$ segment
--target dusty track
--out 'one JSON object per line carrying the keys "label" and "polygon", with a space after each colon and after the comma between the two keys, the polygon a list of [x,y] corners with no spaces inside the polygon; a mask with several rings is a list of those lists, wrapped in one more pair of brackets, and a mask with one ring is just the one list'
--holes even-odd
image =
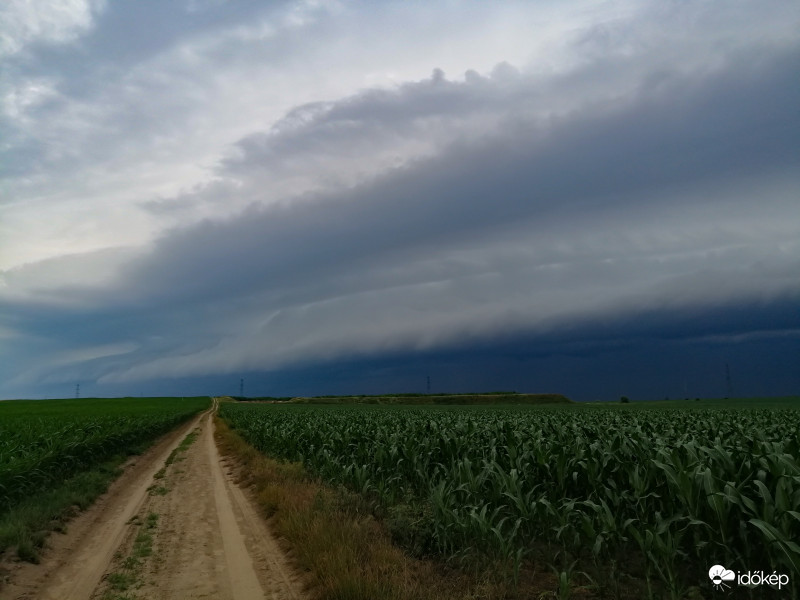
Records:
{"label": "dusty track", "polygon": [[[11,578],[11,583],[0,590],[1,600],[98,600],[117,597],[177,600],[208,598],[222,600],[300,599],[306,597],[264,522],[224,468],[213,438],[212,411],[208,411],[160,442],[128,469],[97,504],[70,524],[67,535],[54,534],[41,565],[20,565]],[[169,456],[193,430],[197,437],[185,450],[175,454],[174,462],[162,470]],[[119,587],[120,579],[125,579],[127,590]]]}

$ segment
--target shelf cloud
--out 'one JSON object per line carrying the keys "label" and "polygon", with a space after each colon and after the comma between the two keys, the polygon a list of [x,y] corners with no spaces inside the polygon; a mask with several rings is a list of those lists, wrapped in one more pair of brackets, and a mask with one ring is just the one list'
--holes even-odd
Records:
{"label": "shelf cloud", "polygon": [[[599,10],[579,1],[546,8],[515,2],[498,9],[471,2],[459,7],[333,2],[284,3],[269,7],[193,2],[168,8],[75,3],[72,17],[27,14],[13,2],[1,37],[10,75],[0,86],[0,357],[0,397],[66,395],[71,384],[102,393],[173,393],[218,387],[247,373],[262,394],[412,391],[431,369],[451,391],[482,388],[562,391],[582,400],[632,390],[646,397],[683,393],[713,394],[720,388],[703,373],[732,361],[743,389],[756,393],[791,393],[799,382],[786,360],[800,349],[800,209],[799,10],[779,2],[684,6],[616,1]],[[132,38],[127,26],[163,19],[150,44]],[[434,27],[453,18],[457,27]]]}

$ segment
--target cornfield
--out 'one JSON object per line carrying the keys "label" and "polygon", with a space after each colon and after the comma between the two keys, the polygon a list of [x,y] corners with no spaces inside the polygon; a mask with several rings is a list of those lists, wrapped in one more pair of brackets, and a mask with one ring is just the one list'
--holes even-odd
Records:
{"label": "cornfield", "polygon": [[421,552],[451,557],[475,552],[507,560],[518,569],[522,562],[556,556],[607,578],[599,586],[611,590],[615,581],[628,574],[646,583],[650,597],[683,598],[691,586],[709,586],[708,569],[717,563],[735,571],[758,570],[791,574],[790,590],[784,587],[779,597],[797,597],[800,568],[800,449],[797,436],[800,411],[752,409],[571,409],[355,407],[248,405],[227,403],[221,406],[221,415],[250,443],[266,454],[302,463],[317,476],[362,494],[386,515],[410,514],[407,526],[415,534],[411,542]]}
{"label": "cornfield", "polygon": [[209,405],[209,398],[189,398],[185,399],[143,399],[20,401],[0,402],[0,515],[22,499],[45,491],[71,476],[91,468],[115,455],[125,454],[165,433]]}

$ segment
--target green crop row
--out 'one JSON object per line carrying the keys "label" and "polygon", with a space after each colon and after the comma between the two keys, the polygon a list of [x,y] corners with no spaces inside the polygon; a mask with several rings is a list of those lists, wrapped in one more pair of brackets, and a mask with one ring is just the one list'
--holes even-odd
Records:
{"label": "green crop row", "polygon": [[167,398],[129,399],[104,399],[0,402],[0,514],[12,507],[22,499],[44,492],[70,477],[95,466],[115,455],[125,454],[167,432],[209,405],[209,398]]}
{"label": "green crop row", "polygon": [[651,593],[680,599],[692,585],[709,585],[708,568],[719,563],[731,569],[790,573],[795,596],[800,565],[800,449],[797,436],[800,411],[688,409],[633,411],[604,410],[492,409],[449,410],[429,408],[312,407],[223,404],[220,414],[253,445],[269,455],[300,461],[324,479],[346,485],[390,511],[397,506],[418,507],[410,524],[425,534],[414,542],[425,551],[449,556],[474,550],[516,561],[559,553],[617,579],[621,570],[647,581]]}

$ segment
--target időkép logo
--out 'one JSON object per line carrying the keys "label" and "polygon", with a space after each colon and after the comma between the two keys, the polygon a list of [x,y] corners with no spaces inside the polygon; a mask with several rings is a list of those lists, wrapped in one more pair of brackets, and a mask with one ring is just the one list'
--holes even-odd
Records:
{"label": "id\u0151k\u00e9p logo", "polygon": [[709,570],[709,577],[714,588],[718,590],[724,590],[730,588],[734,583],[738,585],[749,587],[756,587],[762,585],[768,585],[779,590],[784,586],[788,585],[790,577],[786,574],[779,574],[775,572],[769,573],[765,573],[761,571],[734,572],[720,565],[714,565]]}

